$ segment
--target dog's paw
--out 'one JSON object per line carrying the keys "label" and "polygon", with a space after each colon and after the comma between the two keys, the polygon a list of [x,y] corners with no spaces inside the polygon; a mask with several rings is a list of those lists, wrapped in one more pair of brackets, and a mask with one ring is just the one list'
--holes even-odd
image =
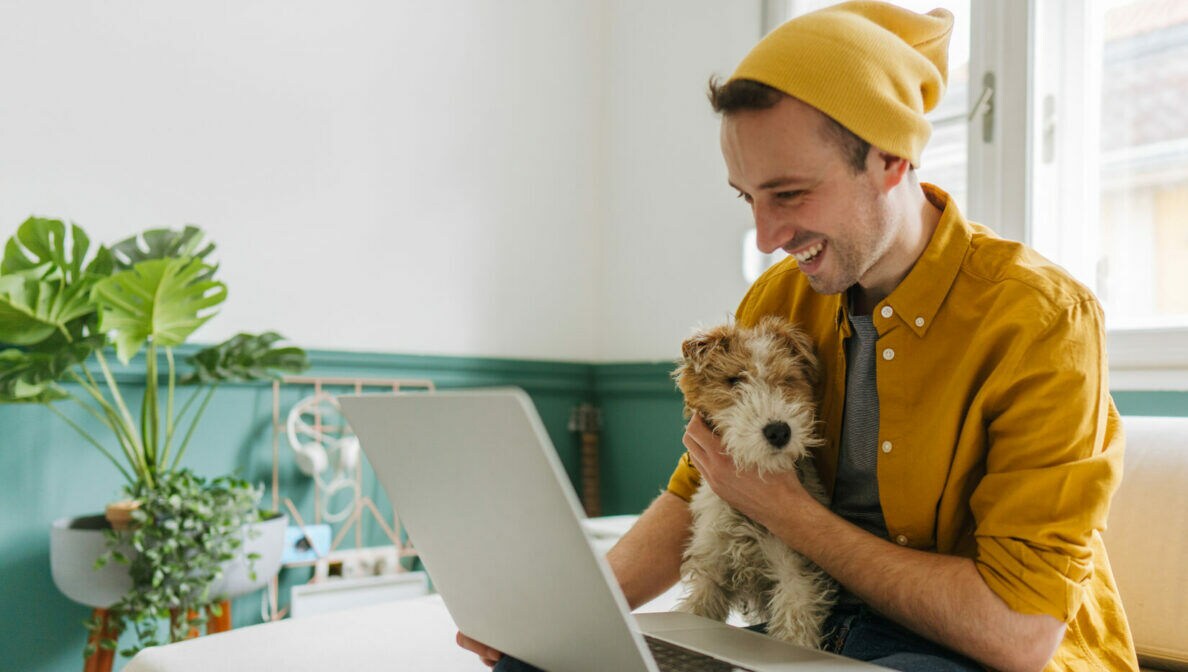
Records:
{"label": "dog's paw", "polygon": [[728,597],[720,591],[712,588],[706,589],[695,588],[678,603],[675,610],[719,621],[725,621],[730,613],[730,603]]}

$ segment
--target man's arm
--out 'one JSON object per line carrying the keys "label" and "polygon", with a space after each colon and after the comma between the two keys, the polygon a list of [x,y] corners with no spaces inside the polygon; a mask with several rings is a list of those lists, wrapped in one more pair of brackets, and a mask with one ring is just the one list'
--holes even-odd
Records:
{"label": "man's arm", "polygon": [[[654,501],[625,535],[608,553],[607,559],[631,609],[636,608],[661,594],[679,580],[681,556],[690,533],[691,515],[687,501],[666,491]],[[458,632],[456,638],[457,645],[476,654],[487,666],[492,666],[503,656],[501,652]]]}
{"label": "man's arm", "polygon": [[635,609],[660,595],[679,580],[681,557],[690,535],[691,517],[688,503],[670,492],[663,492],[645,511],[639,519],[608,553],[607,559],[631,609]]}
{"label": "man's arm", "polygon": [[795,475],[765,476],[739,470],[722,450],[720,441],[696,415],[687,428],[685,444],[705,483],[730,504],[769,529],[792,548],[803,554],[880,613],[931,639],[1000,670],[1041,670],[1064,638],[1065,624],[1048,615],[1026,615],[1011,610],[983,581],[972,560],[901,547],[867,533],[828,510],[805,491]]}

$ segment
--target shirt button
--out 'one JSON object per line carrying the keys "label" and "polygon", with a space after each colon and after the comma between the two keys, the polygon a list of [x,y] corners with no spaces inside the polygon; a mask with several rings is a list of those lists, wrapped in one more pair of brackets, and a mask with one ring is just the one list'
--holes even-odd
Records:
{"label": "shirt button", "polygon": [[902,546],[906,546],[909,540],[906,536],[901,534],[895,538],[896,543]]}
{"label": "shirt button", "polygon": [[881,310],[881,315],[885,318],[891,318],[894,312],[891,306],[884,306]]}
{"label": "shirt button", "polygon": [[923,327],[925,323],[925,321],[923,317],[917,317],[914,322],[917,327]]}
{"label": "shirt button", "polygon": [[889,441],[884,441],[882,444],[882,452],[886,453],[890,453],[892,450],[892,443]]}
{"label": "shirt button", "polygon": [[884,359],[889,361],[893,359],[895,355],[894,349],[888,348],[883,351],[882,355]]}

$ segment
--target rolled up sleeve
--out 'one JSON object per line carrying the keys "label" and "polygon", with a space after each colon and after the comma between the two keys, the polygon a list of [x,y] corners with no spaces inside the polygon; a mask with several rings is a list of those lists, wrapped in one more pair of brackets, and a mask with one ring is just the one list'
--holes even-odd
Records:
{"label": "rolled up sleeve", "polygon": [[1021,613],[1049,615],[1069,623],[1080,608],[1088,582],[1094,573],[1092,540],[1105,526],[1111,496],[1121,477],[1123,443],[1120,421],[1109,397],[1101,312],[1095,301],[1086,300],[1059,312],[1034,332],[1018,339],[1015,351],[998,373],[1007,382],[995,388],[994,415],[988,421],[986,472],[971,497],[977,547],[975,563],[986,584],[1012,609]]}
{"label": "rolled up sleeve", "polygon": [[691,500],[693,495],[700,485],[701,479],[700,474],[692,464],[687,452],[680,457],[676,468],[669,479],[667,491],[687,501]]}

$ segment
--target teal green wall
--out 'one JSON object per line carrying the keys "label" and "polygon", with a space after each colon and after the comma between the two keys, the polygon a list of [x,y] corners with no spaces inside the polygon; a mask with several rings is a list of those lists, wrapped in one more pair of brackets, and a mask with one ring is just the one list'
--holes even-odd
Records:
{"label": "teal green wall", "polygon": [[[579,363],[331,352],[312,352],[313,375],[376,378],[430,378],[442,388],[513,385],[522,387],[531,395],[570,477],[576,480],[578,441],[566,428],[571,408],[582,401],[598,403],[603,415],[601,466],[604,513],[638,512],[659,493],[681,451],[682,403],[669,376],[672,365],[666,362],[592,365]],[[95,512],[118,494],[120,478],[114,468],[44,407],[0,406],[0,576],[0,644],[6,655],[0,669],[30,672],[77,672],[85,634],[81,623],[90,611],[60,595],[51,582],[48,554],[48,527],[55,518]],[[265,484],[271,479],[271,387],[267,385],[229,385],[219,391],[193,441],[185,462],[203,475],[233,472]],[[1188,415],[1188,392],[1116,392],[1115,399],[1124,415]],[[282,495],[293,498],[304,517],[313,518],[310,480],[297,472],[283,443]],[[233,609],[236,628],[259,621],[259,595],[238,599]],[[364,491],[386,511],[387,499],[369,471],[364,478]],[[282,577],[281,604],[288,603],[286,586],[306,580],[309,570],[287,570]],[[144,363],[134,362],[118,374],[124,386],[134,389]],[[282,409],[308,393],[308,388],[284,387]],[[63,404],[74,419],[99,432],[90,418]],[[377,530],[369,529],[366,544],[383,543]]]}
{"label": "teal green wall", "polygon": [[684,449],[681,443],[684,423],[682,399],[669,375],[674,366],[671,362],[645,364],[606,364],[593,367],[593,393],[602,415],[602,448],[600,456],[601,490],[605,514],[640,512],[666,486],[668,477]]}
{"label": "teal green wall", "polygon": [[[118,495],[122,479],[113,466],[46,408],[39,406],[0,405],[0,554],[0,646],[5,652],[0,671],[45,672],[78,672],[85,635],[82,623],[90,610],[63,597],[52,584],[48,554],[50,523],[57,518],[98,512]],[[594,366],[576,363],[330,352],[311,352],[313,368],[307,375],[376,378],[428,378],[441,388],[515,385],[529,392],[568,472],[576,480],[578,439],[566,429],[571,407],[593,400]],[[183,461],[203,476],[234,472],[255,482],[270,484],[272,445],[272,392],[270,384],[224,385],[217,393]],[[310,479],[295,470],[286,442],[282,442],[281,494],[292,498],[305,519],[313,520],[313,493]],[[142,394],[143,362],[133,361],[130,366],[117,369],[116,375],[128,400]],[[238,599],[232,609],[235,627],[260,622],[259,595]],[[79,409],[61,401],[59,408],[101,439],[104,429]],[[372,473],[366,470],[363,487],[384,512],[391,510]],[[310,387],[282,386],[282,410],[310,392]],[[310,570],[287,570],[281,580],[284,586],[305,581]],[[650,485],[643,496],[615,499],[613,511],[627,511],[622,502],[645,501],[656,486]],[[370,524],[365,544],[384,543],[380,531]],[[289,593],[282,587],[282,607]]]}
{"label": "teal green wall", "polygon": [[1180,391],[1171,392],[1147,391],[1119,391],[1112,394],[1116,405],[1121,415],[1160,416],[1188,416],[1188,392]]}

